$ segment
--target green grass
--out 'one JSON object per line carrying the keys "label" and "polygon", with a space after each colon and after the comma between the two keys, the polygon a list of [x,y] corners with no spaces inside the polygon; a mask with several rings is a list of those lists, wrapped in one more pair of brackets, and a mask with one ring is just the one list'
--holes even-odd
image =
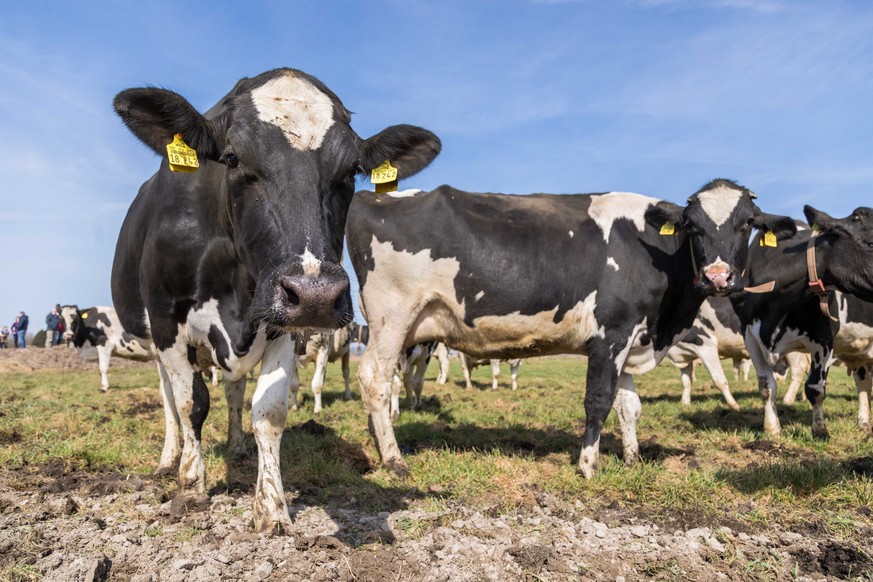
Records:
{"label": "green grass", "polygon": [[[601,468],[595,479],[587,482],[575,474],[582,431],[585,359],[570,357],[528,360],[522,368],[517,392],[509,391],[506,367],[499,392],[491,392],[489,368],[474,371],[474,390],[465,390],[457,361],[453,361],[449,385],[435,385],[435,366],[428,372],[423,411],[403,411],[395,431],[411,470],[410,480],[402,481],[377,466],[378,454],[369,436],[361,399],[343,403],[341,375],[337,366],[329,366],[323,414],[314,418],[308,385],[312,368],[302,373],[302,411],[290,413],[282,445],[283,481],[288,492],[296,491],[302,503],[387,511],[418,504],[429,509],[445,507],[446,500],[457,499],[490,511],[509,514],[535,505],[547,494],[591,510],[606,507],[695,525],[725,523],[738,527],[799,526],[815,520],[837,537],[852,537],[857,523],[872,524],[862,509],[873,507],[873,438],[857,429],[854,387],[839,368],[833,371],[826,408],[831,438],[825,442],[811,438],[809,405],[803,401],[789,407],[778,404],[784,435],[774,440],[761,434],[762,404],[752,381],[733,387],[742,411],[730,412],[702,369],[689,407],[681,406],[678,371],[668,364],[636,379],[644,410],[637,429],[644,462],[627,468],[621,458],[620,435],[614,415],[608,418],[602,440]],[[0,373],[0,462],[12,467],[60,458],[81,467],[109,467],[124,473],[150,473],[158,463],[163,440],[163,417],[154,369],[113,370],[111,391],[104,394],[95,389],[97,372]],[[254,441],[249,437],[251,456],[234,463],[225,459],[226,413],[223,388],[211,388],[211,410],[203,431],[209,489],[251,492],[257,469]],[[297,427],[313,418],[326,427],[324,435],[312,435]],[[422,527],[411,522],[400,528],[414,536]],[[770,446],[749,446],[759,440],[773,440]],[[768,564],[761,563],[761,574],[767,576]],[[249,383],[247,404],[255,386]]]}

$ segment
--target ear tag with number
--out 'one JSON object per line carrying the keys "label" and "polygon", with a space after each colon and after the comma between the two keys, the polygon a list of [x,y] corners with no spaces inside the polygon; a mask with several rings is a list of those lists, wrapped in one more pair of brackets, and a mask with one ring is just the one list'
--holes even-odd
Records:
{"label": "ear tag with number", "polygon": [[188,146],[182,139],[182,135],[177,133],[174,137],[173,142],[167,145],[167,151],[170,169],[171,171],[176,172],[190,173],[196,172],[199,167],[199,162],[197,156],[196,151]]}
{"label": "ear tag with number", "polygon": [[386,159],[381,165],[372,170],[371,175],[371,181],[375,186],[375,190],[377,194],[393,192],[397,190],[398,184],[398,170],[390,164],[389,160]]}
{"label": "ear tag with number", "polygon": [[673,223],[667,222],[660,228],[660,235],[665,236],[671,236],[675,234],[675,226]]}
{"label": "ear tag with number", "polygon": [[771,231],[765,231],[760,241],[760,246],[764,246],[776,248],[777,246],[777,238],[775,234]]}

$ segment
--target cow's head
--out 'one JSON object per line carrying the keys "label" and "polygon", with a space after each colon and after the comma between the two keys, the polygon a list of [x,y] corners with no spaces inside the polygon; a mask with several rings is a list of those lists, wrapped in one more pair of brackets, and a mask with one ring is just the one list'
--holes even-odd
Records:
{"label": "cow's head", "polygon": [[774,233],[778,241],[788,238],[796,232],[796,225],[790,217],[772,215],[761,212],[754,201],[756,195],[748,189],[730,180],[717,179],[710,182],[689,198],[685,208],[662,203],[652,208],[646,214],[647,221],[653,226],[659,227],[666,222],[672,223],[688,236],[694,264],[697,274],[695,285],[706,295],[726,295],[742,290],[741,274],[747,261],[749,237],[753,227]]}
{"label": "cow's head", "polygon": [[825,261],[819,261],[819,267],[824,267],[822,275],[826,283],[836,285],[840,290],[854,295],[866,301],[873,301],[873,209],[865,207],[856,208],[847,218],[836,219],[808,205],[803,208],[808,222],[820,231],[822,237],[830,243],[830,248],[822,254]]}
{"label": "cow's head", "polygon": [[399,180],[413,175],[428,165],[438,153],[442,144],[434,134],[421,128],[407,125],[392,126],[368,139],[362,139],[350,128],[350,114],[335,94],[315,78],[293,69],[279,69],[239,81],[234,89],[204,116],[177,93],[157,88],[130,89],[120,93],[113,102],[116,111],[133,134],[164,158],[167,146],[177,133],[198,154],[202,166],[197,173],[172,175],[183,187],[220,200],[218,220],[226,221],[238,257],[256,280],[251,317],[275,328],[291,331],[315,328],[338,328],[353,319],[348,277],[340,265],[344,227],[357,176],[366,174],[386,160],[398,169]]}
{"label": "cow's head", "polygon": [[61,307],[60,315],[64,323],[64,329],[63,338],[65,342],[72,341],[79,331],[81,316],[78,307],[74,305],[65,305]]}

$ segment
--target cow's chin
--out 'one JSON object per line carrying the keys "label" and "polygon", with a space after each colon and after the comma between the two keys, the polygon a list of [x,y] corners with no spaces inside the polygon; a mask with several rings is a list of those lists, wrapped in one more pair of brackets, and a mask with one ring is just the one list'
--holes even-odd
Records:
{"label": "cow's chin", "polygon": [[695,285],[695,289],[705,297],[727,297],[744,291],[741,285],[732,284],[720,288],[709,282],[696,281]]}

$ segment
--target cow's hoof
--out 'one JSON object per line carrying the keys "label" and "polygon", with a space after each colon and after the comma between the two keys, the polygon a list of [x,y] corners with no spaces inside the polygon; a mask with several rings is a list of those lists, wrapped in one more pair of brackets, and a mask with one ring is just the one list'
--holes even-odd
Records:
{"label": "cow's hoof", "polygon": [[596,471],[596,467],[592,465],[588,464],[579,464],[576,469],[576,474],[581,476],[588,480],[593,479]]}
{"label": "cow's hoof", "polygon": [[867,422],[859,421],[858,426],[861,431],[866,432],[871,432],[872,429],[873,431],[873,423],[872,425],[869,421]]}
{"label": "cow's hoof", "polygon": [[179,518],[187,514],[200,512],[207,510],[210,506],[210,497],[204,493],[179,493],[173,500],[171,506],[171,516],[175,518]]}
{"label": "cow's hoof", "polygon": [[625,452],[623,456],[624,465],[627,467],[632,467],[639,463],[641,459],[639,451],[630,453]]}
{"label": "cow's hoof", "polygon": [[399,411],[395,411],[390,413],[390,420],[392,424],[396,424],[399,419]]}
{"label": "cow's hoof", "polygon": [[293,524],[290,518],[286,515],[284,518],[267,515],[255,515],[253,518],[253,529],[255,533],[263,533],[269,535],[288,535],[292,532]]}
{"label": "cow's hoof", "polygon": [[226,446],[226,453],[228,458],[233,459],[243,459],[248,457],[248,451],[244,441],[229,441]]}
{"label": "cow's hoof", "polygon": [[819,427],[813,427],[812,431],[812,435],[814,439],[821,440],[829,440],[830,436],[828,429],[824,426]]}
{"label": "cow's hoof", "polygon": [[385,463],[385,467],[396,476],[402,479],[406,479],[410,476],[410,472],[408,466],[403,460],[399,459],[395,459]]}
{"label": "cow's hoof", "polygon": [[796,400],[796,397],[792,396],[787,396],[787,395],[783,398],[782,403],[785,405],[789,405],[789,406],[794,404]]}
{"label": "cow's hoof", "polygon": [[732,410],[736,412],[740,412],[741,408],[738,403],[734,402],[732,403],[728,403],[728,407]]}
{"label": "cow's hoof", "polygon": [[174,466],[160,466],[155,470],[154,475],[160,477],[175,476],[178,470],[178,463]]}
{"label": "cow's hoof", "polygon": [[109,387],[107,386],[105,387],[101,386],[100,388],[100,392],[105,393],[107,393],[109,389]]}
{"label": "cow's hoof", "polygon": [[690,406],[691,404],[691,403],[690,399],[686,400],[687,399],[682,399],[681,401],[680,399],[680,404],[684,406]]}

